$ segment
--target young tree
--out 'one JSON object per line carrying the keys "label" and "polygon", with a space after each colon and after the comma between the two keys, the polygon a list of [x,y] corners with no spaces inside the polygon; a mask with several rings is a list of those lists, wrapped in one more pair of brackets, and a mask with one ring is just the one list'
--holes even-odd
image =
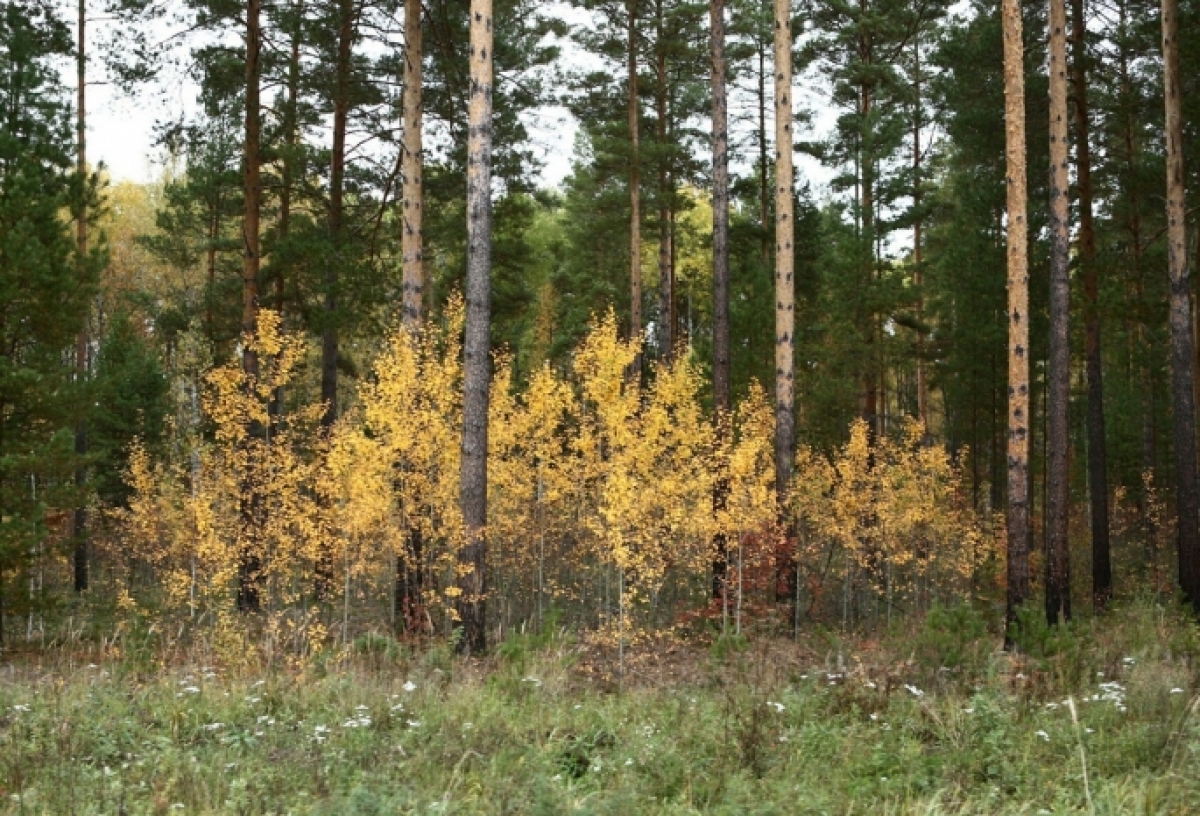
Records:
{"label": "young tree", "polygon": [[465,653],[482,653],[486,648],[486,552],[488,413],[490,373],[490,314],[492,213],[491,194],[493,53],[492,0],[470,0],[469,96],[467,182],[467,229],[468,233],[464,354],[464,402],[460,494],[465,537],[459,555],[456,610],[460,629],[458,648]]}
{"label": "young tree", "polygon": [[1029,275],[1028,270],[1025,131],[1024,56],[1020,0],[1002,0],[1004,55],[1007,211],[1009,355],[1007,490],[1008,494],[1007,519],[1007,642],[1011,643],[1018,608],[1030,596],[1029,555],[1030,536],[1029,517],[1029,462],[1030,440],[1029,417]]}
{"label": "young tree", "polygon": [[1070,620],[1069,527],[1069,487],[1068,456],[1069,452],[1070,340],[1070,261],[1068,153],[1068,121],[1065,0],[1049,0],[1050,203],[1050,345],[1048,379],[1048,495],[1046,549],[1046,614],[1049,625],[1056,625],[1061,617]]}
{"label": "young tree", "polygon": [[1178,35],[1179,0],[1162,0],[1161,11],[1167,162],[1167,231],[1170,287],[1170,329],[1171,335],[1179,581],[1185,597],[1200,615],[1200,533],[1197,516],[1196,452],[1192,357],[1193,347],[1190,288],[1186,240],[1186,214],[1184,200],[1183,131]]}

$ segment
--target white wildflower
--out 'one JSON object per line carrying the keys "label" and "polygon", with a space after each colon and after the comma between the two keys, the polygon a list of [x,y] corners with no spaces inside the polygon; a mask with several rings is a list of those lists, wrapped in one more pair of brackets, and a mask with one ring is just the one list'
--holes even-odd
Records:
{"label": "white wildflower", "polygon": [[785,706],[781,703],[776,702],[772,701],[768,701],[766,705],[775,709],[776,713],[781,713],[785,710]]}
{"label": "white wildflower", "polygon": [[418,687],[411,680],[407,680],[402,687],[404,691],[409,692],[413,691]]}

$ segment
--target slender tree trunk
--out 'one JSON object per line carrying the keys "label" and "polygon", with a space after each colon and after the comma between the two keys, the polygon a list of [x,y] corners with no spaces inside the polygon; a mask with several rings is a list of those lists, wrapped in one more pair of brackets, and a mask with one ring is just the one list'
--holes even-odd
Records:
{"label": "slender tree trunk", "polygon": [[322,346],[322,370],[321,393],[325,408],[321,423],[327,434],[337,419],[339,335],[337,324],[339,318],[338,305],[339,267],[343,260],[344,244],[344,203],[345,149],[350,99],[350,79],[354,18],[353,0],[339,0],[339,23],[331,153],[329,227],[333,251],[331,260],[326,266],[324,280],[325,295]]}
{"label": "slender tree trunk", "polygon": [[1166,114],[1168,248],[1170,281],[1170,327],[1171,331],[1177,502],[1178,563],[1180,585],[1187,599],[1200,615],[1200,534],[1197,527],[1196,451],[1192,361],[1193,341],[1190,320],[1190,287],[1187,261],[1183,155],[1183,131],[1178,44],[1178,0],[1162,0],[1162,41],[1164,64],[1164,91]]}
{"label": "slender tree trunk", "polygon": [[767,131],[767,89],[766,66],[767,47],[765,42],[759,41],[757,46],[758,68],[758,126],[759,170],[760,222],[762,230],[760,249],[760,255],[764,264],[770,263],[771,239],[769,230],[770,218],[770,203],[769,162]]}
{"label": "slender tree trunk", "polygon": [[[261,160],[260,154],[261,112],[260,104],[261,0],[247,0],[244,171],[243,262],[243,302],[241,327],[243,336],[243,370],[251,382],[258,378],[259,360],[253,343],[245,342],[257,333],[258,301],[258,281],[260,262]],[[241,538],[239,562],[237,606],[242,611],[253,612],[259,609],[263,565],[259,545],[261,498],[258,494],[260,489],[251,476],[243,483],[241,493]],[[261,428],[252,426],[248,431],[251,437],[261,434]]]}
{"label": "slender tree trunk", "polygon": [[714,417],[718,449],[717,474],[713,496],[713,507],[719,526],[714,540],[713,587],[714,598],[725,596],[728,570],[728,541],[723,526],[729,491],[727,450],[732,441],[730,347],[729,260],[729,189],[724,0],[710,0],[711,72],[713,163],[713,283],[714,287],[713,326],[713,369]]}
{"label": "slender tree trunk", "polygon": [[402,212],[403,318],[404,326],[411,331],[421,324],[425,283],[423,255],[423,43],[421,12],[421,0],[405,0],[405,41],[403,95],[403,116],[404,122],[402,172]]}
{"label": "slender tree trunk", "polygon": [[[630,136],[630,172],[629,187],[631,213],[630,220],[630,340],[641,342],[642,336],[642,322],[641,227],[640,165],[640,125],[637,66],[637,0],[627,0],[628,30],[627,78],[628,88],[628,124]],[[640,377],[642,356],[640,351],[633,368]]]}
{"label": "slender tree trunk", "polygon": [[[328,224],[332,253],[327,259],[324,274],[324,324],[322,333],[321,396],[324,407],[320,422],[322,432],[328,439],[338,418],[339,307],[338,303],[339,269],[344,260],[345,241],[344,230],[345,213],[344,198],[346,153],[345,148],[349,109],[351,59],[354,24],[354,0],[338,0],[339,22],[335,74]],[[318,599],[325,599],[333,589],[334,567],[331,542],[318,553],[315,574],[315,589]]]}
{"label": "slender tree trunk", "polygon": [[[775,305],[775,479],[779,519],[789,541],[792,533],[788,505],[795,454],[794,354],[795,321],[794,306],[794,246],[793,153],[791,0],[774,0],[774,89],[776,154],[775,159]],[[797,566],[789,547],[777,570],[778,593],[794,600],[797,584]]]}
{"label": "slender tree trunk", "polygon": [[931,433],[925,351],[926,332],[924,326],[923,259],[922,168],[921,139],[922,127],[921,64],[920,40],[918,36],[914,40],[914,108],[913,141],[913,207],[915,215],[913,230],[913,278],[917,296],[916,310],[918,327],[917,348],[917,391],[918,417],[927,439]]}
{"label": "slender tree trunk", "polygon": [[[87,434],[86,423],[81,412],[75,429],[74,446],[77,459],[74,480],[79,502],[73,513],[73,583],[75,593],[87,591],[89,579],[87,518],[83,493],[86,483],[86,470],[81,463],[87,452]],[[82,183],[87,174],[86,145],[86,0],[78,0],[77,87],[77,172]],[[85,198],[80,200],[76,223],[76,248],[81,280],[87,261],[88,241],[87,204]],[[82,386],[87,375],[88,359],[87,315],[84,324],[76,338],[75,361],[75,375],[77,383]]]}
{"label": "slender tree trunk", "polygon": [[1088,393],[1088,463],[1092,548],[1093,607],[1098,612],[1104,609],[1112,593],[1107,470],[1106,426],[1103,399],[1101,336],[1091,175],[1090,130],[1087,88],[1085,25],[1083,0],[1072,0],[1073,77],[1076,127],[1076,157],[1079,211],[1079,250],[1085,305],[1085,350]]}
{"label": "slender tree trunk", "polygon": [[468,245],[464,355],[464,421],[462,447],[460,499],[466,537],[459,558],[458,596],[456,605],[461,633],[457,648],[466,653],[482,653],[486,647],[486,574],[487,468],[490,355],[491,190],[493,49],[492,0],[470,0],[470,76],[467,207],[468,211]]}
{"label": "slender tree trunk", "polygon": [[[405,42],[403,92],[402,220],[403,326],[414,335],[421,327],[425,285],[423,250],[423,43],[421,0],[405,0]],[[396,617],[401,629],[418,628],[418,610],[422,607],[423,578],[423,535],[418,521],[408,521],[405,533],[405,551],[398,560],[397,588],[395,605]],[[408,508],[411,517],[415,508]]]}
{"label": "slender tree trunk", "polygon": [[666,154],[668,133],[667,126],[667,83],[666,56],[663,27],[663,0],[658,0],[656,7],[657,38],[656,45],[656,95],[657,135],[659,154],[658,180],[659,190],[658,214],[659,230],[658,264],[659,270],[659,314],[657,338],[660,361],[669,361],[672,357],[676,339],[674,335],[674,278],[671,260],[670,189],[669,161]]}
{"label": "slender tree trunk", "polygon": [[1007,643],[1011,648],[1017,609],[1030,597],[1029,551],[1030,538],[1029,509],[1029,336],[1025,107],[1023,49],[1021,8],[1019,0],[1002,0],[1004,51],[1007,205],[1007,271],[1009,346],[1009,390],[1007,456]]}
{"label": "slender tree trunk", "polygon": [[1068,461],[1069,448],[1070,324],[1070,249],[1068,152],[1068,120],[1065,0],[1050,0],[1049,4],[1050,232],[1051,246],[1050,269],[1050,347],[1048,373],[1047,460],[1046,609],[1048,624],[1053,625],[1071,618],[1069,556],[1069,484]]}

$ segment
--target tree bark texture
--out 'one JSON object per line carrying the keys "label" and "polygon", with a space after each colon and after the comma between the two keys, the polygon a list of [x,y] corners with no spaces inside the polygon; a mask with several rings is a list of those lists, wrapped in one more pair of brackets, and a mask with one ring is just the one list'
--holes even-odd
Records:
{"label": "tree bark texture", "polygon": [[1180,71],[1178,48],[1178,0],[1162,0],[1161,10],[1167,161],[1167,229],[1170,287],[1169,319],[1171,336],[1172,379],[1176,468],[1178,560],[1180,586],[1189,602],[1200,615],[1200,537],[1197,526],[1196,453],[1192,358],[1194,341],[1190,319],[1190,287],[1186,241],[1186,219],[1184,193],[1183,132]]}
{"label": "tree bark texture", "polygon": [[1070,618],[1069,523],[1069,494],[1070,308],[1070,260],[1068,118],[1066,47],[1066,0],[1049,0],[1049,63],[1050,251],[1050,332],[1047,433],[1048,521],[1046,539],[1046,621],[1051,625]]}
{"label": "tree bark texture", "polygon": [[[74,434],[74,446],[77,462],[74,474],[74,481],[78,496],[73,515],[73,589],[78,593],[86,591],[89,583],[88,538],[86,506],[83,497],[87,474],[82,462],[87,453],[87,429],[82,414],[77,422]],[[86,148],[86,0],[78,0],[77,63],[77,173],[82,183],[86,178],[87,171]],[[76,220],[76,253],[81,275],[87,262],[88,231],[86,199],[81,199]],[[86,321],[76,337],[75,360],[75,379],[80,386],[86,378],[88,365],[88,335]]]}
{"label": "tree bark texture", "polygon": [[464,344],[464,407],[460,491],[465,537],[459,556],[457,611],[461,632],[457,648],[465,653],[482,653],[486,647],[485,623],[488,418],[490,367],[491,178],[492,129],[493,49],[492,5],[490,0],[470,0],[470,74],[468,124],[468,165],[467,172],[468,248],[466,290],[466,320]]}
{"label": "tree bark texture", "polygon": [[405,18],[404,29],[405,43],[403,89],[402,196],[402,229],[403,325],[411,331],[420,325],[425,287],[423,253],[423,43],[422,35],[421,0],[405,0]]}
{"label": "tree bark texture", "polygon": [[[780,517],[789,533],[787,505],[792,478],[795,453],[794,350],[795,326],[793,152],[791,0],[774,0],[774,60],[775,154],[775,432],[774,446],[776,490]],[[794,599],[797,576],[796,565],[789,548],[785,562],[779,569],[778,593]]]}
{"label": "tree bark texture", "polygon": [[1008,373],[1007,488],[1007,581],[1006,616],[1008,627],[1006,641],[1011,645],[1017,609],[1030,597],[1029,548],[1029,460],[1030,444],[1029,421],[1030,405],[1029,382],[1029,297],[1024,67],[1021,8],[1019,0],[1003,0],[1002,11],[1004,55],[1007,209]]}
{"label": "tree bark texture", "polygon": [[[721,516],[726,508],[729,490],[726,453],[731,442],[731,405],[729,271],[729,197],[727,109],[724,0],[710,0],[710,13],[713,169],[713,372],[714,418],[717,428],[718,472],[713,495],[714,512]],[[728,540],[722,530],[715,536],[714,577],[714,597],[723,596],[728,566]]]}
{"label": "tree bark texture", "polygon": [[343,257],[345,212],[344,203],[346,152],[346,139],[350,101],[350,80],[354,17],[353,0],[338,0],[339,20],[334,98],[330,179],[329,228],[333,251],[325,268],[324,283],[324,324],[322,336],[322,367],[321,394],[325,409],[320,423],[327,434],[337,420],[339,334],[338,329],[338,303],[339,269]]}
{"label": "tree bark texture", "polygon": [[[642,323],[641,227],[640,170],[640,124],[637,67],[637,0],[627,0],[628,34],[627,74],[628,92],[628,125],[630,136],[630,168],[629,189],[631,213],[630,220],[630,340],[640,342],[642,338]],[[635,372],[640,374],[642,356],[639,352]]]}
{"label": "tree bark texture", "polygon": [[[243,259],[242,276],[243,302],[241,326],[243,337],[243,370],[251,382],[258,378],[259,364],[257,354],[249,340],[256,334],[259,304],[258,295],[258,280],[260,269],[261,160],[260,151],[261,123],[260,91],[261,25],[261,0],[246,0],[246,39],[244,171]],[[252,612],[259,610],[263,564],[258,541],[259,515],[262,503],[258,493],[259,487],[246,480],[241,491],[241,536],[239,560],[237,606],[241,611]],[[252,437],[262,430],[253,426],[248,431]]]}
{"label": "tree bark texture", "polygon": [[1105,421],[1101,335],[1091,172],[1090,131],[1087,85],[1086,26],[1083,0],[1072,0],[1073,77],[1076,129],[1076,171],[1078,188],[1079,256],[1085,307],[1085,360],[1088,396],[1087,430],[1088,438],[1088,472],[1092,545],[1092,596],[1094,610],[1103,611],[1112,593],[1112,578],[1108,496],[1106,429]]}

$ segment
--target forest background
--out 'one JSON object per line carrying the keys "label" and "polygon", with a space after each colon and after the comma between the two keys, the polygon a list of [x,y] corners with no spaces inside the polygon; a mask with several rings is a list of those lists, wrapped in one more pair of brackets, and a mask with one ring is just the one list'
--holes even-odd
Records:
{"label": "forest background", "polygon": [[[779,53],[775,7],[765,2],[579,2],[580,26],[529,0],[496,2],[489,119],[467,120],[480,78],[469,74],[466,2],[122,2],[63,5],[27,0],[6,5],[0,35],[5,108],[0,157],[3,367],[0,371],[0,634],[40,643],[82,620],[161,622],[181,638],[208,637],[229,657],[254,650],[299,661],[369,631],[454,639],[468,650],[549,618],[584,628],[617,654],[643,637],[763,624],[783,632],[814,622],[869,628],[967,596],[1012,623],[1009,339],[1004,22],[997,4],[814,2],[785,9],[786,49]],[[1177,9],[1181,141],[1170,147],[1159,9],[1120,0],[1070,6],[1068,117],[1054,114],[1047,8],[1022,6],[1029,279],[1028,568],[1053,620],[1143,593],[1199,598],[1175,511],[1188,508],[1182,461],[1171,276],[1200,252],[1195,209],[1169,223],[1165,180],[1174,155],[1199,156],[1200,7],[1188,0]],[[198,91],[190,113],[155,126],[164,172],[155,183],[110,182],[86,160],[86,89],[96,82],[141,95],[170,70]],[[557,104],[579,123],[569,174],[553,189],[542,185],[530,123]],[[1050,126],[1070,120],[1070,246],[1056,242]],[[780,181],[779,128],[785,108],[801,167],[822,167],[828,185]],[[1050,297],[1056,268],[1074,282],[1065,310]],[[781,52],[796,80],[777,93]],[[1186,237],[1167,275],[1176,221]],[[489,120],[487,155],[468,149]],[[1056,335],[1070,341],[1065,364],[1053,355]],[[792,300],[795,332],[778,331]],[[1194,160],[1181,189],[1196,191]]]}

